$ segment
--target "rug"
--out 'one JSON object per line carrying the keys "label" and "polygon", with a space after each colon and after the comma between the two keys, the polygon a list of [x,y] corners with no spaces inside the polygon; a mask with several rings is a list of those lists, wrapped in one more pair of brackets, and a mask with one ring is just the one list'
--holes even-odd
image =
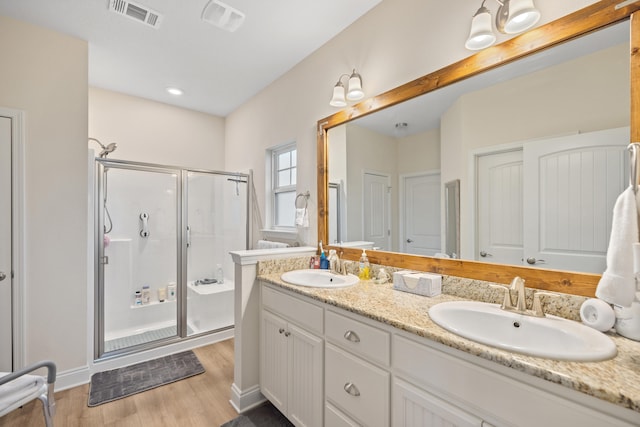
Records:
{"label": "rug", "polygon": [[230,421],[223,424],[221,427],[293,427],[293,424],[288,421],[285,416],[280,413],[269,401],[267,403],[252,409],[242,414]]}
{"label": "rug", "polygon": [[89,407],[96,406],[180,380],[203,373],[204,369],[193,351],[187,351],[167,356],[108,371],[100,372],[92,375],[91,379],[88,403]]}

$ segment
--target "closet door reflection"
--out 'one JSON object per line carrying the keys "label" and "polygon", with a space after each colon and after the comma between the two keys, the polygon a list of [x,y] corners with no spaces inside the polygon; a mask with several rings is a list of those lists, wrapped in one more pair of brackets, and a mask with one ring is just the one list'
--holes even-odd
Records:
{"label": "closet door reflection", "polygon": [[143,168],[131,168],[124,166],[101,166],[100,221],[102,228],[103,251],[101,259],[102,277],[100,290],[103,300],[103,329],[104,345],[103,354],[177,336],[177,307],[176,298],[169,295],[169,291],[178,281],[178,222],[179,172],[165,169]]}

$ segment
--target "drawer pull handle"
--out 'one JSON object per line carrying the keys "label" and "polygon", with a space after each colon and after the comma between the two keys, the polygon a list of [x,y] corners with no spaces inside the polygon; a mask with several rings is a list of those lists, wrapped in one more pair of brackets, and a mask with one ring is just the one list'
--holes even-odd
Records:
{"label": "drawer pull handle", "polygon": [[350,330],[349,330],[344,334],[344,338],[352,342],[356,343],[360,342],[360,339],[358,335],[354,332]]}
{"label": "drawer pull handle", "polygon": [[344,386],[344,390],[349,394],[356,397],[360,396],[360,393],[358,389],[353,383],[349,382],[347,382]]}
{"label": "drawer pull handle", "polygon": [[284,328],[280,328],[279,331],[280,334],[284,333],[285,329],[284,331]]}

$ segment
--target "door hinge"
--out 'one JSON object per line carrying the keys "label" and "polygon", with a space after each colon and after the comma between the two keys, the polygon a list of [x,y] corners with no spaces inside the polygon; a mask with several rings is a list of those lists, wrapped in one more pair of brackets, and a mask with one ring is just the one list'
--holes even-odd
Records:
{"label": "door hinge", "polygon": [[109,264],[109,257],[107,256],[102,256],[104,257],[100,257],[100,264],[106,265]]}

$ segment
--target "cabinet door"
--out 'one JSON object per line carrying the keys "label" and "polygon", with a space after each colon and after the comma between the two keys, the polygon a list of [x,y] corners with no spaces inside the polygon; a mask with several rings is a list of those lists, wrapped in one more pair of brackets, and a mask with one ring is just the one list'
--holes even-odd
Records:
{"label": "cabinet door", "polygon": [[287,331],[287,324],[283,319],[266,311],[262,311],[261,340],[261,350],[260,383],[261,391],[283,414],[287,414],[287,391],[288,369],[288,353],[287,338],[284,333]]}
{"label": "cabinet door", "polygon": [[309,333],[293,324],[289,323],[286,334],[289,351],[288,408],[288,416],[296,426],[323,426],[323,421],[323,339]]}
{"label": "cabinet door", "polygon": [[393,392],[394,397],[393,406],[393,426],[412,427],[479,427],[483,425],[481,419],[464,411],[436,397],[401,380],[397,379],[394,381]]}

